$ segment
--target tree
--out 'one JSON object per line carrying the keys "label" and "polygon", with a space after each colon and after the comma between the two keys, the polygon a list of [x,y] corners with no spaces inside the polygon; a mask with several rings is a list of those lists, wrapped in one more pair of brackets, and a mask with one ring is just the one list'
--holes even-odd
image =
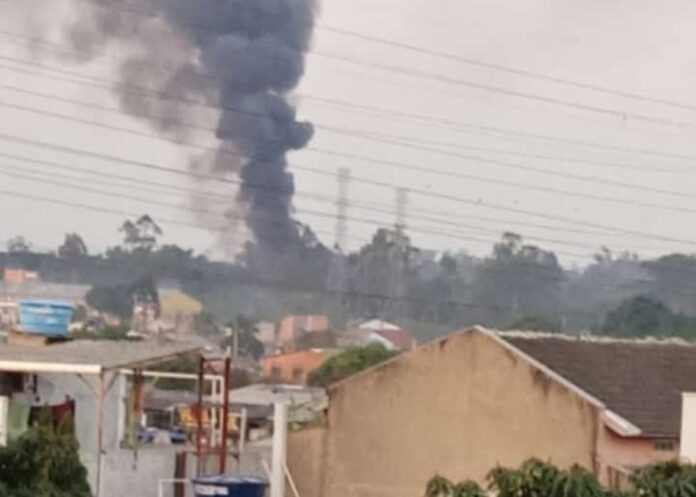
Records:
{"label": "tree", "polygon": [[80,235],[76,233],[67,233],[63,243],[58,249],[58,256],[65,259],[77,258],[88,254],[88,250],[84,241]]}
{"label": "tree", "polygon": [[357,347],[349,349],[334,356],[325,361],[321,366],[310,374],[308,380],[308,384],[312,386],[319,386],[324,387],[355,374],[369,367],[374,366],[390,359],[396,356],[397,352],[389,350],[380,343],[376,343],[361,347]]}
{"label": "tree", "polygon": [[148,276],[138,278],[138,279],[129,285],[102,285],[94,286],[87,292],[86,301],[90,307],[106,313],[126,319],[132,316],[134,306],[136,302],[154,304],[159,313],[159,294],[154,279]]}
{"label": "tree", "polygon": [[418,250],[412,246],[410,239],[401,228],[392,229],[380,228],[373,237],[370,244],[364,246],[356,253],[348,256],[347,273],[348,286],[353,296],[350,303],[353,314],[366,315],[402,316],[406,309],[405,299],[407,295],[409,278],[412,273]]}
{"label": "tree", "polygon": [[668,461],[639,469],[631,474],[630,478],[630,482],[638,495],[642,497],[694,497],[696,494],[696,466],[688,464],[681,464],[677,461]]}
{"label": "tree", "polygon": [[553,252],[543,250],[533,245],[525,244],[521,236],[513,233],[505,233],[501,241],[494,246],[492,255],[484,261],[477,270],[474,286],[477,302],[482,308],[488,310],[487,316],[496,319],[513,316],[521,313],[526,314],[530,313],[551,314],[556,312],[559,306],[561,285],[565,279],[565,274]]}
{"label": "tree", "polygon": [[240,314],[236,320],[227,325],[232,334],[223,340],[221,346],[227,348],[234,348],[235,333],[237,337],[238,354],[244,356],[250,356],[257,360],[261,358],[265,352],[265,348],[262,342],[257,338],[258,330],[254,321]]}
{"label": "tree", "polygon": [[556,467],[538,459],[533,458],[526,461],[517,469],[498,467],[489,472],[487,479],[491,490],[499,497],[605,497],[606,493],[595,476],[584,468],[576,465],[566,470],[560,470]]}
{"label": "tree", "polygon": [[605,333],[623,336],[643,336],[669,334],[673,329],[673,313],[664,303],[647,296],[639,296],[626,300],[614,309],[607,313],[601,330]]}
{"label": "tree", "polygon": [[152,250],[157,245],[157,237],[161,236],[163,232],[159,226],[149,215],[145,214],[135,221],[127,220],[123,223],[119,231],[124,234],[124,245],[132,250],[138,249],[148,251]]}
{"label": "tree", "polygon": [[16,236],[8,240],[7,245],[7,249],[9,253],[25,253],[31,251],[31,244],[22,236]]}
{"label": "tree", "polygon": [[440,475],[436,475],[427,483],[425,497],[485,497],[485,493],[478,483],[468,480],[455,484]]}

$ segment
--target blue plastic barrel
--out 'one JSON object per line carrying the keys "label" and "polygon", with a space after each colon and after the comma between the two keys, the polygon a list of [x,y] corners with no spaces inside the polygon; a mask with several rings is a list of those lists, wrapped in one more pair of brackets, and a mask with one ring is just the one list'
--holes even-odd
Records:
{"label": "blue plastic barrel", "polygon": [[63,337],[67,336],[68,329],[71,321],[74,307],[70,304],[51,300],[24,300],[20,302],[19,323],[20,329],[25,332],[50,337]]}
{"label": "blue plastic barrel", "polygon": [[195,497],[263,497],[266,491],[268,484],[266,480],[260,478],[247,476],[238,476],[216,475],[193,479],[194,491]]}

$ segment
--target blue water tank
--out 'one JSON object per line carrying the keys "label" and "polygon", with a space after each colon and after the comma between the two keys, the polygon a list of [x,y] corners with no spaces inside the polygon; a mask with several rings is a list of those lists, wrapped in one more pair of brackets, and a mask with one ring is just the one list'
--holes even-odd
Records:
{"label": "blue water tank", "polygon": [[74,307],[70,304],[64,302],[49,300],[24,300],[20,302],[20,329],[25,332],[50,337],[66,337],[72,316]]}
{"label": "blue water tank", "polygon": [[237,476],[217,475],[197,478],[193,480],[194,488],[194,493],[196,497],[263,497],[268,486],[268,482],[260,478],[248,476]]}

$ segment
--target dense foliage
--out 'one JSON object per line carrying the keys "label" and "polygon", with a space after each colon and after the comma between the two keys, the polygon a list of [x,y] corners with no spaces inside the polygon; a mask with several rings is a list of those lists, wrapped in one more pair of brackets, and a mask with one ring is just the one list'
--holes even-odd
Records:
{"label": "dense foliage", "polygon": [[5,448],[0,449],[0,497],[90,497],[91,493],[87,479],[87,472],[79,459],[77,442],[74,435],[74,427],[72,422],[66,421],[54,428],[49,412],[35,427]]}
{"label": "dense foliage", "polygon": [[[9,241],[7,253],[0,253],[0,267],[19,267],[39,272],[44,281],[93,285],[89,300],[93,307],[124,317],[130,315],[134,298],[149,298],[153,295],[142,282],[150,280],[155,286],[174,285],[202,301],[215,322],[226,323],[241,314],[263,320],[277,320],[285,314],[327,314],[338,328],[350,319],[374,316],[396,322],[425,339],[474,323],[495,327],[560,331],[604,330],[625,336],[678,334],[687,337],[696,337],[696,300],[692,299],[696,271],[696,255],[673,254],[652,260],[640,260],[631,253],[615,254],[603,247],[598,249],[593,262],[582,268],[564,269],[554,252],[526,242],[519,234],[505,232],[486,257],[473,257],[462,247],[456,252],[440,253],[417,248],[403,229],[378,229],[369,243],[349,253],[325,247],[308,227],[297,224],[298,236],[293,244],[261,247],[252,242],[245,243],[234,258],[220,263],[177,246],[159,244],[163,230],[147,215],[124,222],[121,227],[122,242],[100,254],[87,254],[87,242],[76,232],[67,235],[55,254],[34,254],[28,241],[18,236]],[[629,304],[604,320],[605,315],[626,301],[646,295],[663,307]]]}
{"label": "dense foliage", "polygon": [[660,301],[646,296],[637,296],[622,303],[614,309],[607,313],[601,332],[622,336],[673,336],[696,337],[696,318],[676,313]]}
{"label": "dense foliage", "polygon": [[662,463],[636,470],[628,479],[627,488],[621,491],[608,489],[602,486],[592,473],[578,465],[565,469],[560,469],[546,462],[536,459],[526,460],[519,468],[497,467],[490,471],[486,479],[490,493],[488,494],[476,483],[468,481],[457,485],[440,475],[435,476],[426,484],[425,497],[484,497],[488,495],[499,497],[696,497],[696,467],[674,461]]}
{"label": "dense foliage", "polygon": [[379,343],[375,343],[362,347],[357,347],[346,350],[335,355],[326,360],[321,366],[310,374],[308,380],[308,385],[325,387],[370,367],[381,363],[395,356],[397,353],[388,349]]}

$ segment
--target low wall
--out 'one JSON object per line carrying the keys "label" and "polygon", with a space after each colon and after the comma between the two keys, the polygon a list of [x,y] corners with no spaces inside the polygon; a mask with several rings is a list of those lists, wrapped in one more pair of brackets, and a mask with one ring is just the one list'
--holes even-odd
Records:
{"label": "low wall", "polygon": [[[327,433],[326,427],[312,427],[288,433],[287,454],[287,462],[290,473],[302,497],[322,497],[322,493],[324,469],[324,455]],[[286,496],[293,494],[286,492]]]}

